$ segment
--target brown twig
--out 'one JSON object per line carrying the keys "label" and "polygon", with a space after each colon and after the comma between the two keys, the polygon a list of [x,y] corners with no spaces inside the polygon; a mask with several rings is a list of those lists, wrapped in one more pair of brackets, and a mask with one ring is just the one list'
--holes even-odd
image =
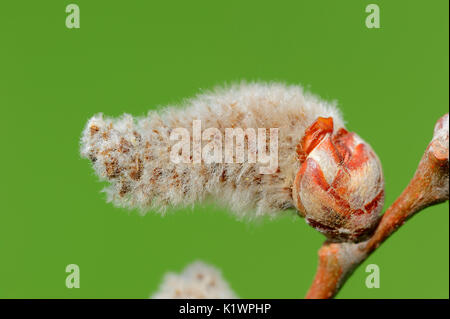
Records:
{"label": "brown twig", "polygon": [[332,298],[338,291],[355,268],[360,264],[409,218],[426,207],[440,203],[449,199],[449,116],[447,112],[436,124],[432,141],[429,144],[421,160],[414,176],[407,187],[394,203],[388,208],[382,217],[380,222],[370,239],[360,243],[337,243],[325,242],[319,251],[319,264],[315,278],[306,296],[309,299],[317,299]]}

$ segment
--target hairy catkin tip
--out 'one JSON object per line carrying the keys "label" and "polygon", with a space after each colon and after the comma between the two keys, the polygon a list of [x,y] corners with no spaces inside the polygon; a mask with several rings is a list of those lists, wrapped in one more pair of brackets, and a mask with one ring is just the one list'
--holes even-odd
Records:
{"label": "hairy catkin tip", "polygon": [[162,283],[158,291],[150,297],[153,299],[227,299],[238,298],[230,288],[227,282],[224,280],[220,271],[214,267],[199,261],[191,264],[186,267],[181,274],[169,273],[165,275]]}
{"label": "hairy catkin tip", "polygon": [[88,122],[81,138],[81,156],[90,159],[97,174],[103,180],[107,180],[112,182],[112,186],[107,190],[110,200],[125,199],[126,195],[135,187],[137,182],[141,179],[143,172],[143,159],[141,145],[141,136],[136,127],[133,119],[130,115],[125,115],[121,118],[116,120],[109,119],[105,119],[101,113],[91,118]]}

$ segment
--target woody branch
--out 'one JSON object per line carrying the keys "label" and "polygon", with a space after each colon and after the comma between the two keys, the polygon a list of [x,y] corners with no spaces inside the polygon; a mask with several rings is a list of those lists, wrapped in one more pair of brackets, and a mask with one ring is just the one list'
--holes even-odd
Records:
{"label": "woody branch", "polygon": [[306,296],[307,299],[317,299],[332,298],[337,293],[353,270],[359,265],[410,217],[427,207],[449,200],[449,117],[448,113],[437,121],[434,131],[433,138],[426,149],[414,176],[407,187],[394,203],[387,209],[370,239],[360,243],[337,243],[325,242],[319,251],[319,263],[315,278]]}

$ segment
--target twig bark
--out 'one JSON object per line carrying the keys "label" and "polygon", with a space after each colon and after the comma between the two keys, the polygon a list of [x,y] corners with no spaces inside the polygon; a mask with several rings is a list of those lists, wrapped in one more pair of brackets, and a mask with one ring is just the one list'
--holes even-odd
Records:
{"label": "twig bark", "polygon": [[448,113],[439,119],[435,127],[433,138],[426,149],[414,176],[407,187],[394,203],[388,208],[382,217],[380,222],[370,239],[360,243],[335,243],[325,242],[319,251],[319,264],[315,278],[306,296],[307,299],[317,299],[332,298],[338,291],[355,268],[360,264],[409,218],[426,207],[440,203],[449,199],[449,117]]}

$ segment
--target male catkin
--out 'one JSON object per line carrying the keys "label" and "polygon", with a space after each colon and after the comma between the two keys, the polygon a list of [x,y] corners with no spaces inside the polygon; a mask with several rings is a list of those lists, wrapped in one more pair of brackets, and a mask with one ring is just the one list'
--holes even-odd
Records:
{"label": "male catkin", "polygon": [[[346,239],[351,231],[345,228],[347,224],[354,226],[355,221],[346,222],[345,218],[378,195],[383,187],[381,170],[377,159],[368,162],[361,157],[367,151],[372,154],[370,145],[362,150],[357,146],[365,143],[359,137],[351,139],[344,127],[340,113],[335,106],[303,91],[300,86],[288,86],[276,83],[244,83],[202,94],[187,101],[181,107],[169,106],[160,111],[150,111],[146,117],[136,118],[126,114],[117,119],[106,118],[100,113],[89,120],[81,137],[81,155],[91,160],[98,176],[112,184],[106,189],[108,200],[119,206],[138,209],[145,211],[156,208],[163,213],[168,206],[187,206],[206,199],[210,197],[229,206],[237,216],[253,218],[264,215],[274,217],[284,210],[294,207],[316,228],[328,235],[335,236],[336,231]],[[241,163],[174,163],[170,156],[174,141],[170,139],[171,132],[179,127],[192,131],[193,120],[200,120],[203,128],[216,128],[224,135],[227,128],[258,129],[278,128],[278,167],[273,174],[260,174],[260,167],[265,164],[245,161]],[[355,158],[362,165],[371,165],[363,172],[378,175],[369,180],[378,185],[368,185],[354,198],[356,208],[342,192],[334,192],[336,198],[341,197],[335,206],[323,202],[323,213],[307,212],[300,198],[303,191],[297,187],[305,184],[312,185],[318,181],[311,176],[315,171],[308,168],[306,176],[302,176],[302,184],[294,185],[302,164],[316,162],[322,170],[333,169],[325,176],[332,179],[339,172],[350,176],[350,168],[345,165],[357,147]],[[358,231],[370,229],[376,221],[371,209],[370,216],[357,221],[371,225],[357,225]],[[335,155],[327,152],[332,148],[323,148],[322,140],[341,145]],[[346,178],[346,183],[363,183],[364,178],[354,179]],[[309,200],[307,206],[320,210],[322,206]],[[306,199],[311,197],[311,188],[304,193]],[[328,231],[328,227],[336,228],[333,235]],[[328,193],[330,184],[321,189]],[[334,165],[327,156],[334,156]],[[245,149],[249,145],[246,138]],[[328,220],[327,213],[332,220]]]}

